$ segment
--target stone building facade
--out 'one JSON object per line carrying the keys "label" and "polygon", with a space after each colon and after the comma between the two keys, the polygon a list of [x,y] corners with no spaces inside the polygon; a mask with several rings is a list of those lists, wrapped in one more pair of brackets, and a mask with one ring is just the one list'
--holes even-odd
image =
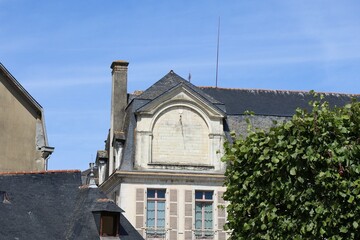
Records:
{"label": "stone building facade", "polygon": [[0,172],[17,171],[42,171],[47,169],[47,161],[54,148],[49,146],[46,131],[44,119],[44,112],[41,106],[21,85],[0,62]]}
{"label": "stone building facade", "polygon": [[[281,122],[290,118],[297,107],[308,108],[308,101],[312,98],[310,94],[301,92],[214,88],[210,87],[197,87],[171,71],[145,91],[127,95],[127,71],[128,63],[124,61],[116,61],[111,64],[112,74],[111,126],[104,150],[98,151],[96,159],[100,188],[124,210],[124,214],[145,239],[167,239],[176,240],[207,239],[222,240],[227,238],[227,233],[223,228],[226,221],[225,203],[221,195],[226,191],[223,185],[225,165],[221,160],[224,141],[229,140],[230,131],[235,131],[239,134],[245,134],[247,126],[244,113],[247,110],[254,111],[256,115],[249,117],[255,127],[268,128],[274,124],[274,120]],[[326,94],[326,99],[333,105],[342,105],[355,96],[340,94]]]}

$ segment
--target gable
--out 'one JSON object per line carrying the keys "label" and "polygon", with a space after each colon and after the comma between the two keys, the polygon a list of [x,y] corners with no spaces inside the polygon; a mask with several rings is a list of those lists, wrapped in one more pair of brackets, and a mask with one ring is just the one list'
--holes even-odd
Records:
{"label": "gable", "polygon": [[36,101],[7,70],[0,62],[0,131],[3,135],[0,139],[0,151],[2,154],[0,158],[0,171],[13,171],[36,170],[45,170],[48,156],[53,152],[53,148],[47,146],[48,144],[44,120],[44,116],[42,107]]}
{"label": "gable", "polygon": [[1,82],[3,82],[4,86],[7,87],[8,91],[12,93],[15,97],[17,97],[19,102],[22,102],[22,104],[26,104],[30,106],[32,111],[36,111],[39,115],[41,115],[42,107],[25,89],[0,62],[0,78]]}
{"label": "gable", "polygon": [[181,105],[185,106],[186,105],[191,108],[197,108],[197,110],[202,112],[207,115],[211,117],[217,117],[221,118],[225,117],[225,113],[215,105],[209,101],[199,94],[195,92],[187,86],[183,84],[179,84],[170,90],[166,92],[159,96],[140,108],[136,111],[137,115],[145,115],[143,114],[155,115],[164,110],[170,106]]}
{"label": "gable", "polygon": [[212,97],[204,92],[199,88],[184,79],[171,70],[171,71],[158,81],[147,89],[143,93],[136,97],[137,99],[141,99],[152,100],[169,91],[178,85],[181,84],[185,85],[192,90],[202,96],[210,102],[214,104],[217,104],[222,105],[222,103]]}
{"label": "gable", "polygon": [[180,83],[136,110],[136,148],[135,165],[144,168],[170,168],[175,169],[179,166],[186,166],[189,168],[201,168],[220,169],[220,157],[215,153],[221,149],[223,130],[223,120],[226,116],[224,112],[214,104],[184,83]]}

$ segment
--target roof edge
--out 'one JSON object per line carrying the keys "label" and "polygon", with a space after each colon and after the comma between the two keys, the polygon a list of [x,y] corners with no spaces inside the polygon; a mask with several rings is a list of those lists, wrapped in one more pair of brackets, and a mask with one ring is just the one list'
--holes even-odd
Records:
{"label": "roof edge", "polygon": [[15,87],[19,90],[28,101],[31,104],[42,114],[42,107],[31,95],[16,79],[6,68],[0,61],[0,68],[4,73],[12,82]]}
{"label": "roof edge", "polygon": [[[260,89],[254,88],[229,88],[223,87],[203,86],[197,86],[198,88],[203,89],[217,89],[224,90],[243,91],[253,91],[264,92],[283,93],[289,93],[306,94],[310,94],[312,90],[307,91],[305,90],[292,90],[272,89],[264,89],[258,88]],[[314,90],[314,93],[320,94],[331,95],[337,95],[356,96],[360,96],[360,94],[352,93],[334,92],[318,91]]]}
{"label": "roof edge", "polygon": [[81,173],[81,171],[79,170],[50,170],[46,171],[23,171],[5,172],[0,172],[0,175],[19,175],[36,174],[48,174],[65,173]]}

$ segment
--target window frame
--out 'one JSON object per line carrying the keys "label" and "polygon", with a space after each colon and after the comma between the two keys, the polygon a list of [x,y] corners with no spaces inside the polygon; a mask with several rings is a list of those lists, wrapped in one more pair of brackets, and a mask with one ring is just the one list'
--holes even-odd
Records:
{"label": "window frame", "polygon": [[[101,237],[105,237],[109,236],[114,237],[118,237],[119,235],[119,228],[120,218],[120,214],[116,212],[100,212],[100,225],[99,234]],[[104,218],[107,217],[112,217],[113,219],[113,223],[112,230],[113,228],[113,232],[110,236],[109,234],[104,232],[104,225],[105,223]]]}
{"label": "window frame", "polygon": [[[166,224],[166,196],[167,192],[166,189],[160,188],[148,188],[146,194],[146,235],[147,239],[165,239],[166,235],[166,228],[165,230]],[[161,203],[160,202],[164,203],[164,210],[163,208],[164,214],[164,226],[162,227],[158,227],[159,218],[158,217],[158,203]],[[149,227],[149,217],[148,219],[149,214],[148,203],[150,202],[154,202],[154,227]],[[154,193],[154,197],[149,197],[149,191],[155,191]],[[163,191],[164,197],[159,197],[159,191]]]}
{"label": "window frame", "polygon": [[[195,229],[194,231],[195,235],[195,239],[213,239],[214,237],[214,191],[212,190],[195,190],[195,209],[194,207],[195,212],[194,221]],[[210,205],[211,207],[211,228],[206,228],[205,226],[206,216],[205,207],[207,206]],[[196,223],[198,219],[196,214],[197,212],[197,204],[201,204],[201,228],[197,228]],[[211,198],[207,198],[207,193],[211,193]],[[201,193],[201,198],[198,198],[198,193]]]}

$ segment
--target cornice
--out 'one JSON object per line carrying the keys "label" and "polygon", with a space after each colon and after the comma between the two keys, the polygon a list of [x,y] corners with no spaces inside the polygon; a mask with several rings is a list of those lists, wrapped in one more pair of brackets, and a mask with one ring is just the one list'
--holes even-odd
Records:
{"label": "cornice", "polygon": [[154,183],[177,184],[207,184],[212,183],[219,186],[223,185],[225,178],[224,174],[218,173],[211,173],[181,172],[149,171],[126,171],[118,170],[111,175],[108,179],[99,186],[102,190],[106,193],[110,192],[114,185],[121,182],[142,183]]}

